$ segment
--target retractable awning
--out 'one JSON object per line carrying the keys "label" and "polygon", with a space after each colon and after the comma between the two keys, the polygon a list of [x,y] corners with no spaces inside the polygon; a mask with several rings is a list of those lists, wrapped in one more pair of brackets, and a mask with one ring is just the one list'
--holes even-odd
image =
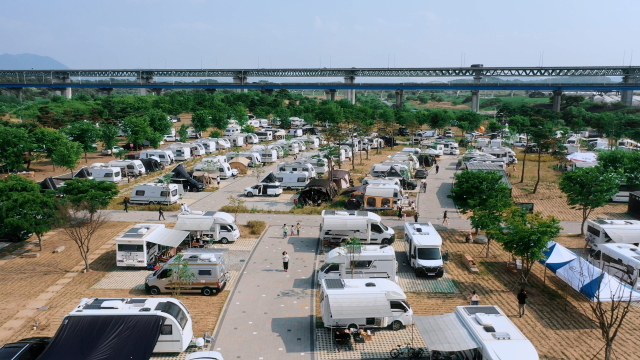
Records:
{"label": "retractable awning", "polygon": [[634,243],[638,242],[638,230],[612,229],[603,229],[615,243]]}
{"label": "retractable awning", "polygon": [[149,241],[157,244],[172,247],[176,247],[188,236],[189,232],[187,231],[183,231],[171,229],[164,228],[155,238],[149,240]]}
{"label": "retractable awning", "polygon": [[[354,294],[336,295],[329,296],[329,306],[330,304],[332,318],[338,319],[351,318],[384,317],[392,316],[393,315],[390,308],[389,302],[386,298],[385,294],[380,293],[378,294],[374,294],[358,295]],[[367,298],[366,302],[362,301],[363,296]]]}
{"label": "retractable awning", "polygon": [[468,331],[458,318],[454,312],[448,314],[433,316],[414,316],[413,319],[425,343],[430,350],[441,351],[461,351],[478,348],[478,344],[472,339]]}
{"label": "retractable awning", "polygon": [[214,220],[210,218],[196,219],[185,219],[179,217],[173,229],[175,230],[198,231],[206,231],[210,229]]}

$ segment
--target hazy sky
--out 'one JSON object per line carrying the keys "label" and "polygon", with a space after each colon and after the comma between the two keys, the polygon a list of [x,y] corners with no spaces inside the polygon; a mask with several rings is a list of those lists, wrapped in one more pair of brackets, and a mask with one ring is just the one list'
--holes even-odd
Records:
{"label": "hazy sky", "polygon": [[554,0],[412,1],[351,1],[277,1],[143,0],[91,0],[21,1],[0,0],[0,53],[30,53],[49,56],[72,68],[165,68],[216,68],[241,68],[274,67],[330,67],[358,67],[388,67],[405,67],[460,66],[462,53],[466,53],[466,65],[481,63],[487,66],[539,66],[540,53],[544,50],[544,65],[622,65],[625,51],[627,65],[635,46],[635,64],[640,64],[640,20],[640,0]]}

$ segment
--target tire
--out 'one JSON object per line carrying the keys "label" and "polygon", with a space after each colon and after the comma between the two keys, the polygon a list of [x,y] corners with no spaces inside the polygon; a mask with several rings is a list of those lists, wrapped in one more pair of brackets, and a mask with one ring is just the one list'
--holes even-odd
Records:
{"label": "tire", "polygon": [[389,243],[389,239],[383,239],[381,242],[382,245],[388,245]]}
{"label": "tire", "polygon": [[208,287],[206,287],[202,289],[201,292],[203,296],[210,296],[216,294],[216,292],[215,290]]}
{"label": "tire", "polygon": [[351,329],[353,328],[357,329],[360,327],[357,324],[353,323],[349,324],[347,327],[347,329]]}
{"label": "tire", "polygon": [[423,355],[423,349],[421,348],[417,348],[419,349],[414,349],[413,356],[414,359],[417,359],[422,357]]}
{"label": "tire", "polygon": [[398,331],[402,329],[403,327],[403,325],[401,321],[397,320],[392,323],[392,328],[394,331]]}
{"label": "tire", "polygon": [[222,237],[224,238],[221,238],[220,242],[223,244],[227,244],[229,242],[227,238],[226,237]]}
{"label": "tire", "polygon": [[444,274],[444,269],[441,270],[436,273],[436,278],[442,278]]}
{"label": "tire", "polygon": [[393,358],[398,358],[400,354],[400,353],[399,349],[392,349],[390,352],[390,356]]}
{"label": "tire", "polygon": [[408,348],[410,349],[407,349],[407,358],[412,359],[415,357],[416,349],[412,348]]}
{"label": "tire", "polygon": [[158,287],[154,286],[152,286],[151,288],[150,286],[149,293],[151,295],[159,295],[160,293],[160,289]]}
{"label": "tire", "polygon": [[252,197],[255,195],[251,192],[247,192],[246,195],[248,197]]}

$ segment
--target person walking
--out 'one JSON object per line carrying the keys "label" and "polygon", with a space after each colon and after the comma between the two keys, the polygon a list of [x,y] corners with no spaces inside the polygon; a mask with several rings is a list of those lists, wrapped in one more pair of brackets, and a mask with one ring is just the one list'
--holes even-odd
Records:
{"label": "person walking", "polygon": [[288,254],[285,250],[282,254],[283,256],[282,255],[283,266],[284,272],[288,272],[289,262],[290,259]]}
{"label": "person walking", "polygon": [[217,180],[217,184],[218,188],[220,187],[220,183],[221,181],[219,176],[215,179]]}
{"label": "person walking", "polygon": [[403,218],[402,217],[403,210],[402,206],[399,206],[398,209],[398,218],[399,220]]}
{"label": "person walking", "polygon": [[413,217],[414,217],[414,222],[418,223],[416,222],[418,222],[419,214],[420,213],[416,212]]}
{"label": "person walking", "polygon": [[403,222],[406,222],[406,211],[402,212],[402,218]]}
{"label": "person walking", "polygon": [[525,313],[526,301],[528,297],[527,293],[526,293],[525,289],[521,289],[521,291],[517,296],[518,301],[519,305],[519,311],[520,319]]}
{"label": "person walking", "polygon": [[283,228],[283,238],[286,238],[288,234],[288,230],[289,230],[286,224],[284,224],[282,230]]}
{"label": "person walking", "polygon": [[443,220],[442,225],[444,225],[446,223],[448,226],[448,217],[447,210],[445,210],[443,216]]}
{"label": "person walking", "polygon": [[162,207],[161,204],[158,210],[159,216],[158,222],[159,221],[162,219],[162,220],[166,220],[164,216],[164,212]]}
{"label": "person walking", "polygon": [[436,168],[436,174],[438,174],[439,170],[439,165],[436,165],[435,170]]}
{"label": "person walking", "polygon": [[472,293],[472,295],[468,297],[469,304],[472,305],[479,305],[480,298],[478,294],[477,296],[475,289]]}
{"label": "person walking", "polygon": [[296,225],[297,235],[299,238],[300,234],[300,230],[301,226],[299,222]]}
{"label": "person walking", "polygon": [[128,212],[129,197],[125,197],[123,202],[124,204],[124,211],[127,212]]}
{"label": "person walking", "polygon": [[295,225],[292,224],[290,231],[291,230],[290,236],[294,236]]}

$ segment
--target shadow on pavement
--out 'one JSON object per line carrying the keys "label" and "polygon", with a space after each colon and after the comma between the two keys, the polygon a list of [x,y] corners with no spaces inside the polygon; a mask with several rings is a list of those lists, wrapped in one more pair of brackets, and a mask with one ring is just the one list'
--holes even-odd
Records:
{"label": "shadow on pavement", "polygon": [[285,347],[286,353],[295,353],[293,352],[307,353],[313,350],[311,333],[309,330],[312,319],[311,315],[304,317],[273,318],[271,324],[271,330],[279,335]]}

